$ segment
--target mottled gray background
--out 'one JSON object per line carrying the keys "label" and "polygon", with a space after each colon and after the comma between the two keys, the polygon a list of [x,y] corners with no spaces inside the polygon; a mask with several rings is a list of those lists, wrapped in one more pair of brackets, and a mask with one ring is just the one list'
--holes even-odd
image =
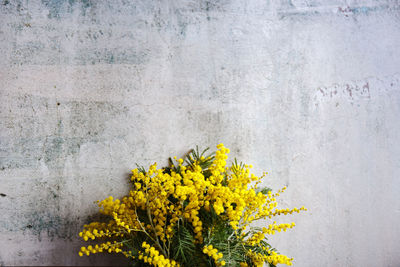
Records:
{"label": "mottled gray background", "polygon": [[77,250],[82,244],[77,235],[83,224],[91,220],[98,210],[93,201],[112,195],[121,197],[128,191],[127,178],[135,163],[148,165],[156,161],[165,164],[168,156],[181,155],[196,144],[213,147],[221,141],[232,150],[231,155],[254,165],[256,174],[269,171],[265,184],[277,189],[289,186],[280,203],[285,207],[306,205],[309,209],[307,213],[286,218],[297,222],[297,227],[270,240],[281,252],[295,258],[295,267],[348,266],[400,266],[400,144],[400,5],[399,1],[369,0],[364,1],[340,0],[212,0],[141,1],[41,0],[0,0],[0,9],[0,265],[117,265],[124,262],[114,257],[77,257]]}

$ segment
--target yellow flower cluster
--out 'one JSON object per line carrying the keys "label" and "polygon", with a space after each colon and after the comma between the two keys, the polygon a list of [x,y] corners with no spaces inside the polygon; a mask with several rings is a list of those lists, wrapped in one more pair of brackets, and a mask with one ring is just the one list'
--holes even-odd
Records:
{"label": "yellow flower cluster", "polygon": [[[276,252],[271,250],[265,249],[269,256],[266,255],[261,253],[257,253],[250,250],[249,249],[248,254],[251,258],[253,263],[256,267],[262,267],[264,264],[265,261],[274,265],[281,264],[285,264],[291,267],[293,259],[288,257],[284,255],[277,254]],[[244,264],[240,266],[248,266]]]}
{"label": "yellow flower cluster", "polygon": [[295,223],[293,222],[289,224],[290,223],[286,223],[278,224],[275,221],[271,224],[269,224],[268,228],[263,227],[263,233],[270,234],[274,235],[276,231],[281,232],[282,230],[285,231],[288,229],[293,228],[295,225]]}
{"label": "yellow flower cluster", "polygon": [[213,258],[217,265],[218,266],[223,266],[227,263],[224,260],[220,261],[219,260],[224,257],[222,253],[218,253],[218,250],[211,245],[207,245],[209,246],[204,246],[202,251],[203,251],[204,254],[208,255],[208,256]]}
{"label": "yellow flower cluster", "polygon": [[164,257],[164,255],[161,255],[158,250],[148,244],[149,243],[144,242],[142,244],[142,248],[145,248],[144,252],[140,251],[139,254],[138,259],[143,261],[151,265],[163,267],[167,267],[180,266],[177,262]]}
{"label": "yellow flower cluster", "polygon": [[98,238],[116,236],[123,236],[123,233],[120,232],[115,221],[111,221],[108,223],[93,222],[88,225],[84,225],[84,227],[83,231],[79,233],[79,236],[83,238],[85,241],[92,240]]}
{"label": "yellow flower cluster", "polygon": [[[122,253],[127,257],[139,259],[150,265],[157,266],[179,266],[178,262],[172,259],[171,247],[176,230],[179,225],[189,225],[196,246],[206,255],[214,261],[216,266],[222,266],[226,264],[221,253],[211,244],[209,235],[214,231],[210,227],[210,222],[202,214],[206,212],[219,216],[233,232],[230,238],[236,238],[247,245],[260,248],[265,235],[272,234],[294,227],[294,223],[270,224],[246,239],[244,234],[252,222],[263,219],[269,219],[274,216],[291,214],[305,210],[305,207],[289,209],[277,209],[276,197],[286,189],[286,187],[274,194],[260,190],[258,186],[264,176],[258,177],[250,172],[252,165],[244,165],[234,164],[230,167],[226,166],[227,155],[231,151],[220,144],[214,158],[208,157],[190,158],[191,164],[184,166],[184,159],[176,159],[177,166],[168,169],[157,169],[156,162],[146,171],[139,169],[132,170],[132,187],[128,195],[121,199],[115,199],[111,196],[99,202],[100,212],[110,218],[108,223],[94,222],[84,226],[83,230],[79,235],[86,241],[97,239],[108,238],[122,240],[122,242],[104,242],[94,246],[82,247],[79,252],[79,256],[102,252],[109,252]],[[245,261],[246,256],[257,266],[263,262],[267,262],[273,264],[282,263],[290,265],[292,260],[271,250],[264,250],[264,254],[248,250],[239,266],[249,266]],[[141,240],[146,240],[142,245],[134,251],[134,242],[139,235]],[[201,164],[207,161],[211,163],[205,170]]]}
{"label": "yellow flower cluster", "polygon": [[284,255],[278,254],[274,251],[266,251],[271,255],[266,257],[266,261],[274,265],[281,264],[285,264],[289,266],[292,266],[293,258],[288,258],[288,257]]}
{"label": "yellow flower cluster", "polygon": [[296,207],[292,209],[287,209],[289,208],[283,209],[275,209],[273,213],[271,214],[270,214],[269,218],[271,218],[273,216],[278,216],[282,214],[285,215],[291,214],[295,212],[299,213],[301,211],[306,211],[307,209],[303,206],[300,208],[296,208]]}
{"label": "yellow flower cluster", "polygon": [[275,234],[277,230],[278,232],[285,231],[288,229],[292,228],[295,226],[295,222],[289,223],[276,224],[276,222],[271,223],[273,224],[269,224],[268,228],[264,227],[263,228],[261,232],[257,232],[252,235],[249,239],[247,239],[246,243],[252,246],[254,246],[260,243],[265,238],[265,234],[273,235],[274,234]]}
{"label": "yellow flower cluster", "polygon": [[108,242],[93,246],[90,245],[86,247],[81,247],[81,248],[78,254],[80,255],[78,256],[83,256],[84,254],[88,256],[91,254],[100,253],[104,251],[105,252],[113,253],[112,252],[118,253],[123,252],[121,248],[123,246],[122,243],[114,241],[113,243],[109,242]]}

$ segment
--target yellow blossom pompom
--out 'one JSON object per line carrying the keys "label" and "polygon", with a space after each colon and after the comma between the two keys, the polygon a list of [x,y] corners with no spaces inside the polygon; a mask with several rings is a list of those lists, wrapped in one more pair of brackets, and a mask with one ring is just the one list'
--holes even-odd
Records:
{"label": "yellow blossom pompom", "polygon": [[[107,220],[84,225],[79,235],[85,241],[92,241],[91,245],[81,247],[78,252],[79,256],[101,253],[119,253],[134,261],[139,261],[151,266],[192,266],[196,264],[200,266],[261,266],[265,263],[273,265],[281,264],[292,265],[293,259],[278,253],[267,242],[268,235],[284,232],[294,227],[294,222],[277,223],[273,218],[284,215],[293,215],[306,210],[306,207],[296,208],[278,207],[277,199],[287,190],[286,186],[274,193],[269,189],[260,186],[265,173],[259,176],[251,172],[253,165],[235,162],[229,165],[227,161],[230,150],[221,143],[217,147],[217,152],[206,155],[207,150],[200,153],[198,149],[191,151],[184,159],[175,157],[169,161],[169,167],[158,168],[156,162],[146,170],[142,166],[132,170],[131,187],[127,195],[119,199],[110,196],[98,202],[100,212]],[[253,227],[256,221],[263,225],[259,228]]]}

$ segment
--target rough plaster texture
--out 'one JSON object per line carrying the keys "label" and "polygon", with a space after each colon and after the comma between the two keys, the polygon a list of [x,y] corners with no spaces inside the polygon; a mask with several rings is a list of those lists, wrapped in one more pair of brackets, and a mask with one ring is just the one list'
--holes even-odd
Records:
{"label": "rough plaster texture", "polygon": [[270,240],[281,252],[294,257],[296,267],[345,266],[400,266],[400,144],[400,13],[398,1],[305,0],[279,1],[253,0],[176,1],[0,0],[0,212],[0,265],[116,265],[125,263],[112,257],[79,258],[76,251],[82,244],[77,238],[78,231],[97,211],[94,201],[111,195],[122,196],[127,192],[127,176],[136,163],[147,165],[155,161],[165,164],[169,155],[181,155],[196,144],[214,146],[221,141],[232,150],[232,155],[256,166],[255,172],[269,171],[268,185],[276,189],[288,184],[288,190],[283,197],[282,206],[306,205],[309,209],[308,213],[287,218],[297,222],[297,228]]}

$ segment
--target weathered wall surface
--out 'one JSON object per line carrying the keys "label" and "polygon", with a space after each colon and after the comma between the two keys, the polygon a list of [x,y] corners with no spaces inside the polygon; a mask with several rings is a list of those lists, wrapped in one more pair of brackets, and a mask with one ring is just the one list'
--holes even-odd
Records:
{"label": "weathered wall surface", "polygon": [[276,189],[288,184],[288,191],[282,197],[284,206],[306,205],[310,211],[287,219],[296,221],[298,227],[271,240],[281,252],[294,257],[296,267],[345,266],[400,266],[400,144],[400,10],[398,1],[293,0],[289,1],[240,0],[180,1],[0,0],[0,15],[0,265],[59,265],[120,264],[111,257],[78,258],[77,251],[81,244],[77,237],[79,230],[96,212],[94,201],[112,195],[121,196],[127,192],[127,176],[136,163],[147,165],[156,161],[164,164],[169,155],[181,155],[196,144],[212,147],[221,142],[231,149],[232,155],[255,165],[258,173],[269,171],[267,183]]}

